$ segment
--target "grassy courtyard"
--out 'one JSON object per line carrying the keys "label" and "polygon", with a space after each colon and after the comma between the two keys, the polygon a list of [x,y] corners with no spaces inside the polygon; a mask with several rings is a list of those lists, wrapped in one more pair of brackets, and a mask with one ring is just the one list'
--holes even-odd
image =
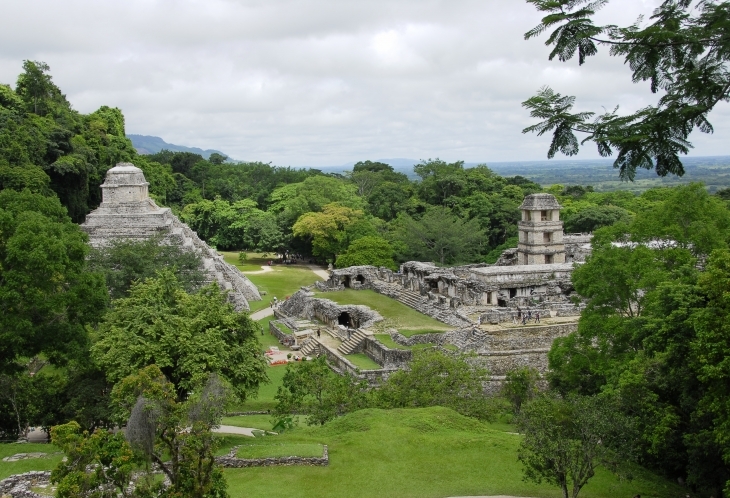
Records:
{"label": "grassy courtyard", "polygon": [[[11,475],[24,473],[33,470],[53,470],[61,460],[63,456],[59,448],[51,444],[31,443],[6,443],[0,445],[0,481]],[[45,456],[38,458],[33,458],[11,462],[2,461],[3,458],[15,455],[21,453],[37,453],[45,453]]]}
{"label": "grassy courtyard", "polygon": [[354,290],[348,289],[342,291],[318,292],[316,297],[329,299],[339,304],[365,305],[379,312],[385,320],[384,326],[398,329],[402,333],[407,336],[417,333],[440,332],[453,328],[413,309],[396,300],[371,290]]}
{"label": "grassy courtyard", "polygon": [[[259,273],[247,273],[246,276],[258,287],[259,291],[265,291],[267,295],[262,295],[262,301],[253,301],[249,302],[251,313],[269,306],[274,296],[282,300],[296,292],[303,286],[311,285],[321,279],[306,266],[292,265],[272,265],[270,271]],[[261,266],[265,266],[273,257],[265,257],[260,253],[248,253],[248,258],[245,264],[238,262],[238,252],[221,252],[225,261],[235,266],[243,272],[262,271]]]}

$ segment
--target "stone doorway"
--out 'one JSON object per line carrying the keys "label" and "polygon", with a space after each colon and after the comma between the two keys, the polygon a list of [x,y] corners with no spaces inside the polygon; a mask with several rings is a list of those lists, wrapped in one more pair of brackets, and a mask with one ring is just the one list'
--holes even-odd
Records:
{"label": "stone doorway", "polygon": [[345,326],[349,328],[357,328],[357,325],[353,317],[349,313],[345,311],[340,313],[338,317],[338,324]]}

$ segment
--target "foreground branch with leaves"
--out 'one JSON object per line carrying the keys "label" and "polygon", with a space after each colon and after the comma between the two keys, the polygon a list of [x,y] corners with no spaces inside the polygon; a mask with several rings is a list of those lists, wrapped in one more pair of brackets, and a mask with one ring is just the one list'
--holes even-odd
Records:
{"label": "foreground branch with leaves", "polygon": [[688,136],[697,128],[704,133],[713,133],[713,128],[707,117],[718,103],[730,101],[730,2],[678,0],[665,0],[653,13],[648,24],[644,25],[641,16],[632,26],[595,25],[592,17],[610,0],[526,0],[546,15],[540,24],[525,34],[525,39],[536,37],[549,29],[553,29],[545,44],[553,47],[549,57],[551,61],[556,55],[560,61],[568,61],[577,55],[579,64],[584,64],[588,57],[597,55],[599,46],[609,46],[611,56],[620,56],[631,69],[633,82],[649,81],[651,93],[663,93],[656,104],[625,115],[620,114],[617,107],[611,111],[598,115],[592,112],[571,113],[576,97],[562,95],[545,86],[533,97],[522,103],[533,117],[541,119],[540,123],[525,128],[522,132],[553,133],[547,158],[552,158],[558,152],[571,156],[579,152],[579,143],[576,133],[587,134],[581,143],[595,142],[602,157],[618,154],[613,166],[618,168],[622,179],[633,180],[637,168],[654,169],[660,177],[670,174],[682,176],[685,170],[678,156],[688,154],[692,146]]}

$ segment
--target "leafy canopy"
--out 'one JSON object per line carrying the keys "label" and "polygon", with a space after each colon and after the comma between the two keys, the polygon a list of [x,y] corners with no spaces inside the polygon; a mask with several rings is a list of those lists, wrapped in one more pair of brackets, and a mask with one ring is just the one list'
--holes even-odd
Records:
{"label": "leafy canopy", "polygon": [[174,385],[179,398],[183,399],[212,372],[218,374],[231,384],[234,393],[242,400],[256,392],[259,384],[266,381],[265,367],[255,335],[257,328],[246,314],[235,312],[216,283],[206,287],[194,294],[187,294],[171,270],[163,270],[155,278],[134,284],[126,298],[118,299],[99,327],[98,340],[92,347],[92,356],[104,371],[111,382],[115,383],[142,368],[155,364]]}
{"label": "leafy canopy", "polygon": [[[692,146],[688,136],[696,129],[711,134],[714,130],[707,117],[718,103],[730,101],[730,1],[665,0],[654,11],[648,24],[643,25],[643,17],[628,27],[594,24],[593,16],[610,0],[526,0],[545,15],[540,24],[525,34],[527,40],[552,30],[545,44],[553,47],[548,58],[568,61],[577,55],[579,65],[584,64],[588,58],[597,54],[600,46],[608,46],[610,55],[621,57],[631,69],[633,83],[648,81],[651,93],[662,93],[656,105],[650,105],[631,114],[620,115],[617,108],[599,115],[592,112],[572,112],[576,97],[562,95],[547,87],[540,88],[538,94],[522,103],[533,117],[543,121],[522,130],[540,135],[553,132],[547,158],[552,158],[558,152],[571,156],[577,154],[581,143],[594,142],[603,158],[618,153],[614,164],[623,179],[633,180],[637,168],[654,169],[659,176],[671,174],[682,176],[685,170],[678,156],[688,153]],[[575,133],[587,134],[580,144]]]}

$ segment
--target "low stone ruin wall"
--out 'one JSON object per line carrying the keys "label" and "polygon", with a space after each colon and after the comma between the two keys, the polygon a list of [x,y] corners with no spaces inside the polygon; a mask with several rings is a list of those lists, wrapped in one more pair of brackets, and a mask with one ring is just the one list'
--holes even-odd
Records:
{"label": "low stone ruin wall", "polygon": [[362,345],[363,351],[366,355],[386,369],[403,368],[412,358],[412,351],[408,350],[391,349],[384,345],[374,338],[369,337],[364,340]]}
{"label": "low stone ruin wall", "polygon": [[44,496],[31,491],[32,487],[40,485],[46,485],[50,483],[51,471],[31,471],[22,474],[18,474],[10,476],[6,479],[0,480],[0,496],[4,496],[8,495],[14,498],[44,498]]}
{"label": "low stone ruin wall", "polygon": [[269,322],[269,330],[277,339],[282,345],[291,346],[295,343],[295,339],[292,335],[285,332],[280,328],[280,324],[277,320],[273,320]]}
{"label": "low stone ruin wall", "polygon": [[372,386],[377,385],[387,378],[399,368],[385,368],[373,370],[363,370],[358,368],[351,362],[334,350],[325,345],[320,343],[319,348],[320,354],[324,354],[329,365],[337,372],[341,374],[348,374],[360,379],[365,380]]}
{"label": "low stone ruin wall", "polygon": [[243,459],[235,457],[239,446],[233,447],[227,456],[216,457],[216,463],[223,467],[230,468],[264,467],[273,466],[291,466],[295,465],[314,466],[328,466],[329,462],[328,449],[328,445],[323,445],[323,457],[300,457],[294,456],[251,459]]}
{"label": "low stone ruin wall", "polygon": [[555,338],[566,336],[577,330],[577,322],[565,324],[508,328],[495,332],[486,332],[471,327],[442,333],[418,334],[407,338],[398,332],[390,335],[396,343],[408,346],[430,343],[441,346],[448,344],[456,345],[462,352],[474,351],[479,356],[492,375],[501,376],[514,369],[526,366],[534,368],[541,372],[547,371],[547,354]]}

